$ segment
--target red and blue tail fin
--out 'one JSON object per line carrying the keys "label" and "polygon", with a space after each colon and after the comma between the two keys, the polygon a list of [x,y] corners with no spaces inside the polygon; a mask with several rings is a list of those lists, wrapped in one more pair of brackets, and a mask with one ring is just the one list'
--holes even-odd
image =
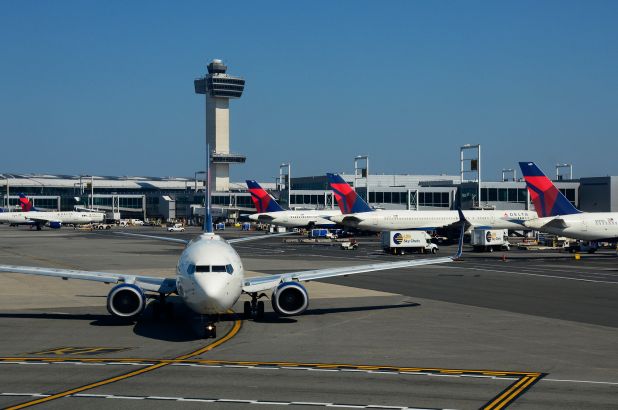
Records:
{"label": "red and blue tail fin", "polygon": [[20,192],[19,197],[19,205],[20,205],[23,212],[37,211],[35,207],[34,209],[32,202],[28,199],[26,195]]}
{"label": "red and blue tail fin", "polygon": [[352,188],[340,175],[328,173],[327,175],[330,185],[342,214],[369,212],[374,211]]}
{"label": "red and blue tail fin", "polygon": [[544,217],[573,214],[580,213],[564,195],[559,191],[548,177],[532,162],[520,162],[519,164],[523,174],[531,198],[539,217]]}
{"label": "red and blue tail fin", "polygon": [[247,185],[253,202],[258,213],[275,212],[284,211],[284,209],[254,180],[246,180]]}

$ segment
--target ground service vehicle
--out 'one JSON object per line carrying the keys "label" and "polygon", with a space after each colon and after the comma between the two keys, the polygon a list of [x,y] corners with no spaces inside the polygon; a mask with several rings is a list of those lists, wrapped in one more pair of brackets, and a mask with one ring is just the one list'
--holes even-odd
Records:
{"label": "ground service vehicle", "polygon": [[351,239],[351,240],[343,242],[341,242],[340,247],[341,249],[346,250],[356,250],[358,247],[358,243],[355,239]]}
{"label": "ground service vehicle", "polygon": [[569,241],[565,242],[564,246],[564,250],[565,250],[571,253],[580,252],[586,252],[591,254],[595,252],[598,248],[598,242],[594,241],[579,241]]}
{"label": "ground service vehicle", "polygon": [[473,229],[471,237],[471,244],[475,251],[486,251],[490,252],[503,250],[504,251],[510,250],[510,244],[508,241],[508,230],[502,229]]}
{"label": "ground service vehicle", "polygon": [[185,231],[184,227],[180,224],[175,224],[172,226],[167,228],[167,231],[170,232],[183,232]]}
{"label": "ground service vehicle", "polygon": [[431,242],[431,237],[426,231],[410,230],[400,230],[398,231],[383,231],[381,234],[381,240],[382,248],[387,252],[394,254],[403,254],[416,251],[422,253],[436,253],[439,249],[437,245]]}

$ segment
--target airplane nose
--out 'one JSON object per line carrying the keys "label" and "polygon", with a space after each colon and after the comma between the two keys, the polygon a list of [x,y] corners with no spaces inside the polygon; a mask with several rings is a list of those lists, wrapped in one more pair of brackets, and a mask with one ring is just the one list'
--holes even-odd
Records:
{"label": "airplane nose", "polygon": [[229,276],[227,273],[213,273],[211,272],[202,274],[196,273],[195,279],[199,287],[205,298],[205,302],[209,309],[218,310],[223,310],[228,307],[223,306],[223,301],[227,296]]}

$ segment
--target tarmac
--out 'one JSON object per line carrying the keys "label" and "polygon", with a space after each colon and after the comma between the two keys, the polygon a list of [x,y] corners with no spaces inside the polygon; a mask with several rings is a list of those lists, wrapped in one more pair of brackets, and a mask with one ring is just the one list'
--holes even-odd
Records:
{"label": "tarmac", "polygon": [[[495,254],[475,254],[465,249],[463,260],[454,263],[355,275],[307,284],[311,306],[302,316],[278,318],[268,304],[264,320],[245,320],[237,314],[226,315],[218,326],[218,340],[199,339],[200,320],[177,299],[174,318],[155,320],[149,308],[135,324],[111,319],[104,306],[110,285],[0,272],[0,407],[64,408],[68,407],[179,408],[247,409],[258,408],[316,408],[553,409],[614,409],[618,407],[618,259],[615,251],[607,250],[575,260],[572,255],[553,252],[514,251]],[[36,231],[0,225],[0,263],[130,273],[171,277],[183,245],[121,235],[68,229]],[[335,245],[285,243],[278,237],[236,245],[248,273],[256,275],[426,257],[430,255],[385,256],[375,238],[363,238],[357,251],[343,251]],[[190,238],[199,231],[169,234],[160,228],[144,227],[131,232]],[[228,230],[223,236],[262,235]],[[456,252],[453,246],[440,248],[440,257]],[[241,311],[242,298],[234,311]]]}

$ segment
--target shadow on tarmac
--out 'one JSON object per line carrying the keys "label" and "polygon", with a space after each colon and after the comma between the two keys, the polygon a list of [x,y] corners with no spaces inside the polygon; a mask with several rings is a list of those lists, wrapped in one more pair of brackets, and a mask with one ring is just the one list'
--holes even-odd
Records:
{"label": "shadow on tarmac", "polygon": [[[58,320],[77,320],[90,321],[90,326],[105,327],[125,327],[132,326],[135,334],[146,338],[170,342],[186,342],[199,340],[203,338],[203,327],[205,323],[200,316],[195,314],[182,304],[174,303],[174,314],[155,318],[152,307],[148,305],[143,314],[138,320],[129,320],[115,317],[108,314],[37,313],[0,313],[0,318]],[[394,309],[408,308],[421,306],[417,303],[410,302],[393,305],[379,305],[333,308],[310,309],[298,316],[306,316]],[[257,323],[289,324],[298,322],[296,318],[279,316],[274,312],[266,312],[263,318],[253,320]],[[230,313],[219,316],[219,322],[232,322],[245,319],[241,313]]]}

